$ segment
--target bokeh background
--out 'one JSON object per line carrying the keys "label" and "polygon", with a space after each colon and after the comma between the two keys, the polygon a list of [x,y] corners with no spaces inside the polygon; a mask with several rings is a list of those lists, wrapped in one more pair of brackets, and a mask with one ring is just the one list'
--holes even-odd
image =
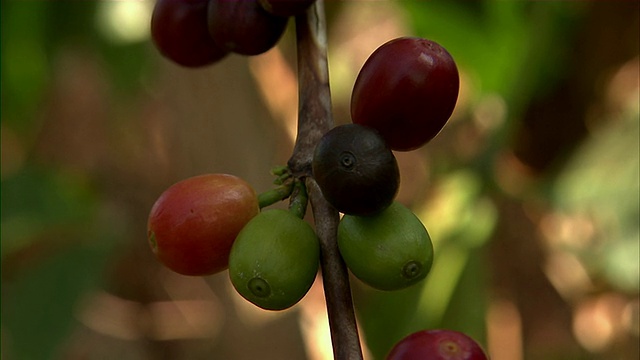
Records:
{"label": "bokeh background", "polygon": [[[271,187],[270,167],[285,163],[292,149],[297,107],[295,36],[292,25],[275,49],[257,57],[230,56],[211,67],[185,70],[161,57],[149,40],[149,20],[154,1],[1,1],[1,240],[2,280],[1,357],[8,360],[77,359],[331,359],[331,352],[322,289],[319,280],[299,305],[282,312],[261,311],[240,298],[231,287],[226,272],[205,278],[183,277],[158,265],[146,243],[146,218],[151,205],[163,190],[178,180],[203,173],[231,173],[246,179],[261,193]],[[448,328],[466,332],[480,342],[495,360],[639,359],[639,6],[637,1],[327,1],[330,80],[336,123],[349,123],[349,96],[357,72],[373,49],[396,36],[415,35],[430,38],[445,46],[457,61],[462,77],[460,99],[450,122],[434,141],[416,151],[396,154],[401,167],[402,185],[398,200],[411,207],[429,229],[437,252],[433,269],[425,283],[399,292],[379,292],[352,279],[354,299],[367,359],[382,359],[396,341],[412,331],[428,328]]]}

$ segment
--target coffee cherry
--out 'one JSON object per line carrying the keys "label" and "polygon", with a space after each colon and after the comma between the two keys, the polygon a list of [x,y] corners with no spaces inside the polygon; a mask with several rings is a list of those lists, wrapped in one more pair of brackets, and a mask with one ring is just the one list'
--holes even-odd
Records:
{"label": "coffee cherry", "polygon": [[148,241],[154,253],[163,264],[177,273],[188,275],[208,275],[227,269],[231,247],[239,232],[259,211],[257,196],[251,186],[243,180],[235,176],[223,174],[208,174],[185,179],[171,186],[160,196],[151,209],[148,221]]}
{"label": "coffee cherry", "polygon": [[399,169],[394,155],[376,131],[370,128],[355,124],[346,124],[334,128],[325,134],[316,147],[312,163],[313,175],[321,189],[324,196],[337,210],[346,214],[359,215],[371,215],[381,211],[391,204],[399,188]]}
{"label": "coffee cherry", "polygon": [[433,260],[433,247],[429,234],[419,219],[408,209],[399,203],[395,202],[378,215],[364,217],[345,215],[340,222],[338,229],[338,244],[340,252],[347,266],[356,277],[365,283],[379,290],[397,290],[413,285],[425,278],[430,270]]}
{"label": "coffee cherry", "polygon": [[151,20],[151,34],[155,45],[162,55],[176,63],[186,67],[198,67],[214,63],[225,57],[229,53],[216,44],[209,34],[207,24],[207,0],[158,0],[154,7]]}
{"label": "coffee cherry", "polygon": [[259,0],[264,9],[271,13],[275,15],[282,16],[294,16],[302,14],[308,8],[316,1],[314,0]]}
{"label": "coffee cherry", "polygon": [[248,223],[239,234],[230,253],[229,266],[229,273],[232,284],[242,297],[263,309],[272,310],[283,310],[296,304],[307,292],[313,283],[319,266],[319,244],[315,233],[309,224],[295,216],[292,212],[280,209],[273,209],[262,212]]}
{"label": "coffee cherry", "polygon": [[208,26],[210,35],[220,46],[228,51],[244,55],[256,55],[266,52],[274,46],[284,33],[288,18],[272,15],[264,10],[257,0],[209,0],[208,17]]}
{"label": "coffee cherry", "polygon": [[421,359],[438,360],[487,360],[488,358],[485,354],[480,346],[470,337],[460,332],[449,330],[424,330],[412,334],[406,337],[396,344],[385,360],[417,360]]}
{"label": "coffee cherry", "polygon": [[459,88],[459,77],[456,65],[450,54],[440,45],[432,41],[419,38],[405,37],[389,41],[373,52],[362,67],[354,85],[351,101],[352,122],[375,128],[387,142],[391,149],[405,151],[415,149],[425,144],[437,135],[444,126],[453,112],[457,99]]}

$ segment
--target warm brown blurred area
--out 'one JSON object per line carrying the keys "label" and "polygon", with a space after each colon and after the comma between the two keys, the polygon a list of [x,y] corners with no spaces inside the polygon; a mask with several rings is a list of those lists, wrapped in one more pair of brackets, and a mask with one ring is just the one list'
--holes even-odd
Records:
{"label": "warm brown blurred area", "polygon": [[[282,312],[262,311],[235,294],[226,272],[205,278],[180,276],[160,266],[146,242],[146,215],[159,194],[177,180],[204,173],[230,173],[248,180],[259,193],[272,187],[271,167],[285,164],[293,146],[297,106],[295,35],[291,25],[277,47],[257,57],[230,56],[213,66],[186,70],[161,57],[149,41],[148,26],[153,1],[32,1],[2,0],[1,24],[2,346],[2,357],[7,360],[76,359],[332,359],[322,288],[319,280],[299,305]],[[373,49],[394,37],[412,35],[431,38],[447,48],[458,63],[462,81],[457,108],[449,123],[435,140],[415,152],[397,153],[403,183],[398,199],[412,208],[430,231],[435,247],[435,265],[424,284],[393,293],[375,291],[352,279],[354,298],[367,359],[381,359],[398,339],[418,329],[444,327],[466,332],[478,340],[494,360],[616,360],[639,359],[640,316],[639,223],[640,212],[639,83],[639,5],[636,1],[549,2],[482,1],[327,1],[329,65],[336,123],[349,123],[349,96],[357,72]]]}

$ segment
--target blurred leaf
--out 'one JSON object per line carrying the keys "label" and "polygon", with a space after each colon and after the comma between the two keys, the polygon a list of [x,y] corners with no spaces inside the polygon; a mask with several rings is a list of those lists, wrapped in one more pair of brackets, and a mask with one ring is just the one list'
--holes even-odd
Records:
{"label": "blurred leaf", "polygon": [[[2,336],[2,355],[9,358],[39,360],[52,358],[57,347],[64,343],[74,322],[73,311],[79,297],[93,287],[100,286],[100,273],[116,242],[116,234],[120,229],[103,217],[100,201],[86,174],[58,168],[45,168],[32,162],[31,146],[38,135],[44,102],[52,85],[59,56],[70,49],[78,48],[91,54],[110,71],[118,90],[139,88],[148,57],[149,44],[145,42],[124,46],[110,43],[98,34],[95,17],[98,1],[66,1],[60,2],[7,0],[1,3],[1,21],[2,39],[0,46],[2,57],[0,69],[3,130],[8,129],[16,134],[25,151],[25,163],[4,174],[1,182]],[[123,98],[130,99],[130,93],[125,93]]]}
{"label": "blurred leaf", "polygon": [[40,239],[48,239],[46,232],[56,228],[56,232],[65,227],[77,227],[87,229],[89,222],[95,214],[97,199],[81,177],[71,176],[62,172],[49,172],[34,168],[26,168],[24,171],[2,180],[0,192],[2,197],[1,212],[2,259]]}
{"label": "blurred leaf", "polygon": [[425,203],[423,209],[418,211],[417,215],[426,226],[433,240],[436,249],[443,243],[453,239],[461,244],[465,248],[475,247],[483,245],[490,237],[497,221],[497,211],[489,199],[482,195],[483,189],[482,179],[474,172],[466,170],[459,170],[443,176],[434,186],[434,196]]}
{"label": "blurred leaf", "polygon": [[419,329],[440,327],[442,320],[469,259],[469,250],[453,244],[444,244],[436,254],[433,266],[430,273],[425,281],[420,297],[418,308],[410,326],[414,331]]}
{"label": "blurred leaf", "polygon": [[405,289],[394,291],[379,291],[371,288],[353,279],[352,284],[354,295],[354,302],[357,312],[359,323],[368,348],[374,359],[383,359],[391,349],[396,342],[407,335],[405,326],[414,316],[422,284],[417,284]]}
{"label": "blurred leaf", "polygon": [[[73,312],[80,296],[89,290],[100,285],[100,272],[106,258],[106,248],[86,243],[80,246],[67,247],[37,266],[22,272],[18,278],[3,281],[2,292],[2,315],[3,339],[3,345],[7,344],[8,350],[2,351],[11,358],[29,360],[54,359],[54,353],[69,335],[74,322]],[[101,242],[102,246],[107,242]]]}
{"label": "blurred leaf", "polygon": [[461,219],[466,218],[470,210],[470,205],[478,197],[481,190],[481,180],[474,172],[463,170],[444,175],[433,184],[432,197],[424,204],[424,208],[417,211],[417,215],[425,225],[434,243],[436,250],[440,244],[453,233],[457,231],[460,224]]}
{"label": "blurred leaf", "polygon": [[10,123],[13,128],[23,131],[29,128],[34,117],[35,103],[39,101],[49,76],[49,66],[45,47],[46,11],[48,6],[46,2],[32,2],[2,1],[1,26],[3,40],[0,44],[2,54],[0,67],[2,83],[2,121]]}
{"label": "blurred leaf", "polygon": [[91,288],[99,286],[99,276],[105,261],[113,246],[113,230],[100,223],[97,212],[97,199],[84,179],[62,172],[50,172],[42,169],[28,168],[12,177],[2,180],[2,312],[3,346],[6,342],[12,358],[30,360],[51,359],[56,349],[69,334],[73,321],[73,309],[79,297]]}
{"label": "blurred leaf", "polygon": [[640,133],[640,123],[637,112],[631,112],[624,117],[610,122],[607,127],[595,131],[578,150],[566,169],[559,177],[554,187],[553,193],[555,204],[559,211],[570,214],[578,214],[592,219],[596,228],[595,235],[604,246],[588,249],[586,254],[582,254],[583,259],[592,270],[603,274],[614,285],[624,290],[637,292],[640,288],[640,278],[638,252],[640,245],[640,225],[638,221],[640,214],[640,147],[638,140]]}
{"label": "blurred leaf", "polygon": [[640,146],[638,139],[640,129],[637,112],[617,121],[612,121],[607,127],[594,131],[575,155],[573,159],[556,183],[554,195],[558,206],[568,211],[585,210],[593,211],[604,216],[609,212],[613,212],[627,225],[637,226],[637,217],[640,213],[637,201],[640,195],[640,186],[638,182],[640,178]]}
{"label": "blurred leaf", "polygon": [[472,249],[469,253],[466,265],[461,273],[447,308],[438,327],[462,331],[476,340],[486,349],[486,321],[488,278],[487,272],[489,268],[485,261],[483,249]]}
{"label": "blurred leaf", "polygon": [[465,2],[437,1],[409,1],[403,2],[411,17],[413,27],[417,35],[435,40],[448,50],[462,69],[469,71],[477,84],[481,87],[483,92],[505,94],[511,85],[522,61],[527,42],[525,40],[526,30],[522,15],[524,3],[512,1],[484,1],[471,5]]}
{"label": "blurred leaf", "polygon": [[[96,52],[101,59],[117,89],[124,93],[120,101],[124,102],[131,94],[131,90],[139,90],[143,80],[142,76],[153,70],[149,55],[153,50],[149,41],[121,44],[111,42],[98,32],[96,12],[101,2],[89,1],[29,1],[9,0],[1,2],[1,20],[2,40],[0,44],[2,55],[0,70],[2,83],[1,102],[1,121],[28,139],[33,136],[39,125],[40,118],[36,112],[41,106],[43,98],[51,83],[53,66],[60,52],[72,47],[80,47]],[[140,21],[149,21],[141,16]]]}
{"label": "blurred leaf", "polygon": [[614,286],[625,291],[634,292],[638,292],[640,280],[640,245],[638,241],[640,237],[640,233],[637,232],[628,238],[621,238],[614,242],[607,245],[604,250],[604,256],[600,264],[601,270],[604,274]]}
{"label": "blurred leaf", "polygon": [[475,95],[497,93],[506,99],[511,119],[515,118],[533,96],[558,81],[571,49],[566,46],[576,30],[575,25],[586,5],[578,2],[533,2],[488,0],[471,2],[434,0],[430,1],[402,1],[416,35],[436,40],[451,53],[462,71],[469,75],[473,86],[480,93]]}
{"label": "blurred leaf", "polygon": [[475,249],[463,248],[452,243],[443,246],[435,260],[433,268],[419,294],[419,301],[416,311],[406,324],[403,330],[404,335],[425,329],[445,328],[464,332],[483,345],[486,340],[485,319],[487,296],[485,290],[487,285],[486,272],[487,267],[483,260],[483,249]]}

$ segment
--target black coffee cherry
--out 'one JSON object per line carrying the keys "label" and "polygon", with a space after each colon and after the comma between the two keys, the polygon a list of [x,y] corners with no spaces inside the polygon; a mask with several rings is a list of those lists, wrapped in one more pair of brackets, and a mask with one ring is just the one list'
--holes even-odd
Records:
{"label": "black coffee cherry", "polygon": [[398,165],[392,152],[378,133],[371,128],[356,124],[346,124],[334,128],[325,134],[316,147],[312,164],[313,175],[321,189],[324,196],[338,211],[346,214],[363,216],[372,215],[380,212],[391,204],[397,193],[400,181]]}

